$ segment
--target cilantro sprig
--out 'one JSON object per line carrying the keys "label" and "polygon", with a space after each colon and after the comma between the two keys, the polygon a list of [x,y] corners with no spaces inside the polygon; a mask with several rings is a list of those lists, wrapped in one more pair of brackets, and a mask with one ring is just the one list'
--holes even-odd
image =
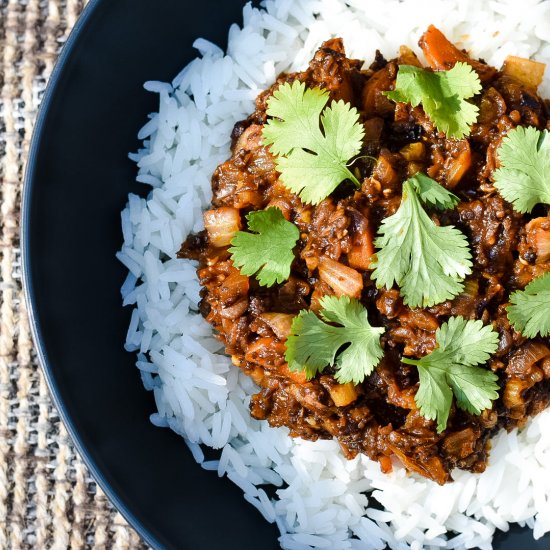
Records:
{"label": "cilantro sprig", "polygon": [[410,65],[399,65],[394,91],[384,92],[390,99],[396,102],[410,103],[414,107],[422,104],[423,109],[438,130],[443,132],[450,138],[461,138],[470,133],[470,126],[476,122],[479,108],[466,100],[481,92],[481,83],[477,74],[469,64],[458,62],[451,70],[434,72]]}
{"label": "cilantro sprig", "polygon": [[280,209],[271,206],[268,210],[251,212],[247,215],[248,227],[250,232],[238,231],[233,238],[229,250],[232,256],[233,263],[240,271],[244,275],[250,276],[255,275],[261,285],[269,287],[276,283],[281,283],[290,277],[291,265],[294,259],[293,249],[299,238],[299,230],[295,225],[285,219]]}
{"label": "cilantro sprig", "polygon": [[268,101],[267,114],[272,117],[263,128],[263,141],[277,157],[276,163],[282,182],[292,191],[298,194],[305,203],[317,204],[333,192],[342,181],[349,179],[359,187],[358,180],[348,167],[349,161],[360,152],[364,133],[363,125],[359,121],[358,111],[342,100],[332,103],[330,107],[325,107],[329,99],[329,93],[319,88],[307,88],[303,82],[295,81],[291,84],[285,83],[279,87]]}
{"label": "cilantro sprig", "polygon": [[[340,297],[326,296],[319,301],[322,308],[320,312],[322,320],[311,311],[303,310],[293,319],[292,332],[286,342],[286,352],[285,357],[291,371],[304,371],[309,380],[330,365],[334,365],[336,369],[335,378],[341,383],[351,382],[358,384],[371,373],[383,356],[383,350],[380,343],[380,337],[386,330],[382,327],[372,327],[369,322],[367,311],[358,300],[344,296]],[[341,348],[348,346],[336,357]]]}
{"label": "cilantro sprig", "polygon": [[421,201],[440,209],[454,207],[458,201],[457,197],[429,177],[422,174],[417,174],[403,183],[402,202],[397,212],[382,222],[375,245],[378,249],[375,261],[371,264],[374,269],[372,276],[378,288],[391,288],[395,282],[399,287],[405,303],[411,307],[429,307],[454,297],[463,290],[462,280],[471,272],[472,263],[467,238],[454,226],[439,226],[435,224],[422,207]]}
{"label": "cilantro sprig", "polygon": [[546,130],[540,131],[533,127],[517,127],[509,132],[502,141],[497,153],[501,165],[493,174],[494,184],[502,196],[520,213],[530,212],[536,204],[541,203],[550,204],[550,133]]}
{"label": "cilantro sprig", "polygon": [[485,368],[477,366],[485,363],[498,347],[498,334],[489,326],[484,326],[481,321],[468,321],[461,317],[451,317],[436,331],[436,340],[438,347],[431,353],[417,360],[404,357],[401,362],[418,367],[420,384],[415,399],[422,415],[431,420],[437,420],[437,432],[442,432],[446,428],[454,394],[458,407],[478,416],[483,410],[491,407],[492,401],[498,398],[497,375]]}
{"label": "cilantro sprig", "polygon": [[529,338],[534,338],[538,335],[545,337],[550,335],[550,273],[547,273],[537,278],[527,285],[523,291],[517,291],[510,296],[511,305],[507,307],[508,318],[511,324],[520,332],[525,336]]}

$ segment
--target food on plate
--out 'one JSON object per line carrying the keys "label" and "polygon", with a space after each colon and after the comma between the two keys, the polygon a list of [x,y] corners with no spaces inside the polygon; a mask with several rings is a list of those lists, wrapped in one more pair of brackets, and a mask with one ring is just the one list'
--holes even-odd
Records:
{"label": "food on plate", "polygon": [[379,52],[366,70],[361,60],[347,58],[341,38],[324,41],[305,71],[281,74],[273,85],[257,97],[255,111],[232,129],[232,156],[216,168],[212,180],[212,207],[204,213],[204,231],[190,235],[179,252],[180,257],[198,260],[202,314],[214,328],[232,362],[257,383],[261,390],[251,397],[250,414],[275,426],[287,426],[292,436],[313,440],[335,437],[348,459],[362,453],[379,462],[383,472],[391,472],[396,458],[408,469],[441,484],[450,481],[453,468],[483,473],[490,455],[491,439],[499,430],[520,427],[550,404],[550,105],[536,93],[545,69],[540,62],[509,56],[500,71],[458,49],[433,25],[419,39],[427,66],[406,46],[389,62]]}
{"label": "food on plate", "polygon": [[[138,372],[158,407],[150,421],[180,434],[198,463],[237,484],[246,500],[279,529],[279,544],[286,550],[321,548],[492,548],[493,534],[514,524],[527,525],[536,540],[549,532],[550,460],[550,408],[527,418],[536,401],[542,407],[547,381],[530,383],[549,370],[545,355],[548,342],[547,209],[545,167],[547,104],[539,98],[550,96],[548,39],[549,2],[533,0],[528,5],[448,0],[419,6],[415,0],[299,0],[267,0],[258,8],[245,4],[242,27],[230,27],[226,52],[202,38],[194,43],[200,54],[169,83],[149,82],[144,87],[158,94],[158,107],[138,134],[142,147],[130,156],[138,165],[138,181],[151,187],[147,196],[131,195],[122,215],[124,243],[118,256],[130,271],[122,289],[124,304],[133,307],[125,348],[136,352]],[[389,400],[418,407],[418,425],[428,425],[427,447],[455,431],[444,452],[468,448],[471,432],[456,430],[457,417],[481,424],[493,413],[521,429],[492,430],[483,474],[456,468],[450,473],[454,482],[441,485],[404,467],[396,454],[373,461],[362,451],[349,460],[336,439],[289,437],[290,429],[251,417],[248,405],[259,388],[224,352],[224,340],[205,319],[211,307],[201,298],[196,261],[176,257],[184,240],[186,254],[195,258],[205,253],[206,233],[210,243],[234,262],[225,286],[248,298],[223,304],[229,334],[258,337],[244,327],[240,312],[271,297],[294,309],[291,314],[271,307],[259,313],[255,330],[275,346],[266,350],[284,354],[281,366],[267,374],[261,365],[251,373],[275,386],[279,379],[295,380],[295,389],[315,387],[331,398],[322,404],[352,410],[364,396],[365,378],[377,381],[379,413],[399,411]],[[324,39],[342,35],[348,58],[368,61],[350,71],[353,95],[331,99],[330,91],[298,78],[268,91],[280,76],[303,73]],[[364,82],[377,48],[389,59],[399,55],[401,76],[397,89],[381,90],[386,73],[382,70],[359,99],[355,86]],[[399,369],[438,384],[398,393],[404,380],[392,381],[385,366],[388,340],[396,342],[390,354],[402,359]],[[363,191],[367,179],[367,200],[379,204],[366,214],[322,208],[330,198],[334,205]],[[307,257],[298,220],[286,218],[301,201],[304,213],[323,212],[312,232]],[[289,99],[300,100],[300,120],[309,122],[309,136],[297,142],[287,126],[298,120],[285,114]],[[313,301],[295,268],[303,262],[326,283]],[[420,238],[396,239],[396,231],[406,220],[430,242],[431,256],[416,254]],[[271,173],[284,198],[267,205],[254,184]],[[394,114],[423,112],[422,124],[398,125]],[[257,95],[274,114],[250,123]],[[481,382],[462,394],[454,379],[457,373]],[[322,61],[346,58],[321,54],[313,77],[332,67]],[[211,178],[218,165],[226,166],[222,185],[213,189]],[[472,179],[483,169],[485,155],[491,161],[476,191]],[[295,393],[309,407],[315,406],[315,392]],[[409,442],[421,444],[425,431],[409,431]],[[342,260],[316,252],[325,245],[330,254],[340,246]],[[498,280],[506,269],[510,275],[503,297]],[[460,48],[456,47],[429,23],[435,21]],[[507,353],[515,347],[523,351],[506,364]],[[269,360],[257,345],[253,361]],[[526,182],[529,194],[517,193],[516,182]],[[329,235],[348,229],[338,243]],[[334,70],[333,89],[339,89],[339,72]],[[250,206],[230,204],[236,195]],[[423,32],[426,54],[417,45]],[[220,286],[219,303],[229,297]],[[527,154],[533,167],[518,161]],[[380,208],[394,198],[394,209]],[[403,130],[391,138],[388,128]],[[336,138],[345,132],[345,148]],[[442,133],[435,139],[429,125]],[[426,388],[438,393],[433,401]]]}

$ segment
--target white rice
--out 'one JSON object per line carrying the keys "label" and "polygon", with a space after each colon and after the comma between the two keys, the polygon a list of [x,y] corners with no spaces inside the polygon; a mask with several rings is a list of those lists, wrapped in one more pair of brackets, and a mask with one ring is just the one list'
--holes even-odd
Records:
{"label": "white rice", "polygon": [[[268,522],[275,521],[280,530],[280,544],[283,549],[365,549],[478,548],[490,550],[495,529],[507,530],[510,523],[530,526],[536,539],[550,530],[550,411],[537,415],[522,432],[502,433],[494,439],[489,466],[483,476],[455,470],[454,482],[441,487],[396,465],[392,475],[381,474],[379,465],[363,456],[347,461],[334,441],[309,442],[290,438],[285,428],[274,429],[249,417],[248,400],[256,390],[253,382],[232,365],[198,311],[199,287],[193,262],[176,259],[176,253],[187,234],[202,229],[202,212],[211,200],[210,177],[215,167],[229,156],[230,132],[234,123],[252,113],[254,96],[272,83],[279,72],[302,69],[322,41],[332,36],[343,36],[348,55],[370,61],[377,48],[388,58],[395,57],[401,43],[415,48],[420,35],[431,22],[443,30],[449,38],[499,68],[508,53],[550,62],[550,2],[535,0],[495,0],[483,2],[472,0],[265,0],[261,10],[245,5],[243,27],[231,26],[227,53],[201,37],[194,44],[200,55],[177,75],[172,83],[147,82],[145,88],[160,95],[159,107],[139,133],[144,148],[130,156],[140,168],[137,180],[153,187],[147,199],[131,195],[122,216],[124,243],[118,257],[130,271],[122,290],[124,304],[134,306],[125,349],[139,353],[137,362],[145,387],[154,392],[158,410],[150,419],[156,426],[169,427],[183,436],[197,462],[235,482]],[[219,461],[205,462],[199,443],[222,450]],[[268,483],[279,487],[273,501],[257,486]],[[384,505],[384,511],[368,507],[371,496]],[[550,96],[549,74],[541,88],[543,96]]]}

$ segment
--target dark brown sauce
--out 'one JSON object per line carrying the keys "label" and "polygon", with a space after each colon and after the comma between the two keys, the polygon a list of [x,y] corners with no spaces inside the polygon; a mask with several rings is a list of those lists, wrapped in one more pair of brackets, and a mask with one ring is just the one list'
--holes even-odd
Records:
{"label": "dark brown sauce", "polygon": [[[260,287],[255,279],[242,276],[232,265],[226,246],[213,246],[206,233],[188,238],[179,255],[200,260],[199,277],[203,287],[201,312],[216,330],[234,364],[254,379],[261,389],[250,402],[251,416],[269,421],[272,426],[287,426],[293,436],[311,439],[337,437],[344,452],[350,458],[361,452],[380,462],[384,472],[391,469],[390,457],[395,456],[409,469],[443,484],[450,479],[450,471],[455,467],[481,473],[487,465],[490,438],[499,428],[513,429],[547,406],[550,400],[550,338],[526,339],[509,325],[504,307],[511,291],[523,288],[534,278],[550,270],[550,251],[540,243],[550,241],[550,220],[547,207],[538,206],[533,215],[520,215],[496,193],[490,178],[497,162],[495,151],[503,136],[516,125],[531,125],[543,130],[548,124],[546,104],[531,90],[479,61],[467,59],[479,73],[484,89],[474,100],[480,107],[479,119],[468,139],[450,140],[436,130],[421,108],[390,102],[381,92],[393,88],[399,63],[419,63],[412,52],[402,49],[400,58],[387,62],[379,53],[369,70],[361,70],[362,62],[346,58],[341,39],[325,41],[305,72],[280,75],[275,85],[258,96],[254,114],[234,127],[232,157],[217,168],[212,179],[213,209],[235,208],[243,226],[247,212],[276,205],[301,233],[290,280],[270,288]],[[400,204],[402,181],[421,170],[461,197],[456,210],[429,214],[439,223],[456,225],[469,237],[475,269],[465,282],[465,292],[453,300],[425,309],[411,309],[403,305],[398,289],[376,290],[365,259],[373,252],[372,241],[382,219],[394,213]],[[297,80],[329,90],[332,99],[343,99],[358,108],[366,133],[363,154],[377,157],[377,164],[363,157],[352,168],[363,179],[360,191],[344,183],[318,206],[305,205],[280,183],[271,153],[261,144],[261,129],[266,120],[266,102],[279,84]],[[318,311],[319,297],[337,292],[319,275],[319,262],[329,262],[358,273],[363,286],[360,298],[373,324],[387,327],[382,342],[386,355],[373,374],[358,386],[347,388],[346,405],[338,406],[338,385],[329,370],[308,382],[301,373],[289,373],[284,357],[286,335],[291,317],[306,307]],[[416,368],[400,363],[401,354],[419,358],[435,348],[435,330],[452,315],[492,323],[500,336],[499,349],[486,366],[498,374],[501,391],[492,408],[476,417],[453,406],[445,432],[437,434],[435,423],[420,416],[414,401],[418,380]]]}

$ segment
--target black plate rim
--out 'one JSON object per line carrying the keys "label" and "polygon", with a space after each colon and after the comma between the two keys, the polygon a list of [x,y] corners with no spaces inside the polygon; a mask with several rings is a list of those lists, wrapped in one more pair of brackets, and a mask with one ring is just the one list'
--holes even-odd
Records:
{"label": "black plate rim", "polygon": [[21,254],[21,267],[24,299],[26,304],[31,332],[39,363],[55,406],[79,454],[93,478],[114,506],[147,544],[154,548],[161,548],[161,544],[129,509],[117,495],[88,451],[67,411],[62,397],[59,392],[53,377],[53,369],[43,344],[42,333],[35,306],[35,295],[31,272],[31,259],[29,251],[31,197],[35,186],[39,184],[36,180],[35,168],[38,155],[45,137],[44,128],[49,109],[57,90],[58,84],[67,62],[78,47],[79,39],[98,10],[102,0],[90,0],[79,17],[60,53],[48,81],[33,130],[23,181],[21,204],[21,223],[20,232]]}

